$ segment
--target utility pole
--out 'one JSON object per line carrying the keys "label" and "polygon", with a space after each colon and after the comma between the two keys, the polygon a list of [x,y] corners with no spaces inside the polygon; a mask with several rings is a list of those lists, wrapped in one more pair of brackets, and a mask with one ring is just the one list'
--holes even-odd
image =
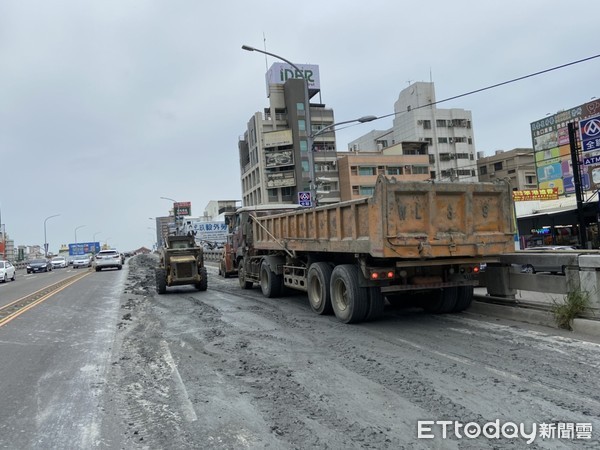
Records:
{"label": "utility pole", "polygon": [[568,125],[568,131],[570,146],[571,158],[574,180],[576,198],[579,235],[579,239],[581,248],[586,248],[587,242],[587,231],[583,207],[582,177],[581,176],[577,141],[576,124],[571,121]]}

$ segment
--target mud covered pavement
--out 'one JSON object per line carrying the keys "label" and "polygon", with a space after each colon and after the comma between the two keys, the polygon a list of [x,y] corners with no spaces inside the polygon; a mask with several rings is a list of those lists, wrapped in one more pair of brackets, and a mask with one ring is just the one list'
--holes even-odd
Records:
{"label": "mud covered pavement", "polygon": [[[471,449],[492,448],[597,448],[600,419],[599,344],[581,341],[549,329],[532,330],[525,326],[467,314],[434,316],[415,309],[387,308],[383,320],[359,325],[342,325],[332,316],[315,316],[303,294],[277,299],[265,299],[258,288],[243,292],[235,279],[218,278],[216,267],[209,267],[209,291],[199,292],[192,287],[169,288],[166,295],[157,296],[154,283],[154,257],[140,255],[129,260],[129,276],[123,297],[105,408],[126,430],[126,446],[151,449],[194,448],[350,449],[453,448]],[[426,434],[434,435],[434,439],[418,439],[418,420],[472,422],[481,425],[494,421],[524,423],[528,434],[536,424],[591,423],[591,439],[573,433],[571,438],[537,438],[528,446],[525,437],[469,438],[451,428],[444,440],[441,427],[434,424]]]}

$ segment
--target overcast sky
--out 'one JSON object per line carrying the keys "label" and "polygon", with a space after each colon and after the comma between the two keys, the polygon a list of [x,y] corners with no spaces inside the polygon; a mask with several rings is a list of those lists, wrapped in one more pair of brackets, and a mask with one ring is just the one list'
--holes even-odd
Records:
{"label": "overcast sky", "polygon": [[[265,68],[277,60],[241,50],[243,44],[267,50],[296,63],[316,64],[320,67],[321,100],[334,110],[337,123],[366,115],[390,115],[401,90],[416,81],[434,81],[438,101],[546,69],[600,54],[600,1],[578,4],[555,0],[514,0],[495,2],[475,0],[433,1],[373,0],[366,2],[308,0],[303,2],[231,0],[213,3],[195,0],[1,0],[0,9],[0,207],[8,235],[19,245],[44,245],[44,219],[55,214],[61,215],[45,222],[50,251],[57,252],[60,245],[74,242],[76,227],[78,242],[97,240],[125,251],[154,243],[154,223],[148,218],[166,215],[172,204],[160,196],[191,202],[193,216],[201,215],[210,200],[242,198],[237,144],[252,114],[266,107]],[[439,105],[444,108],[462,108],[472,111],[476,150],[491,154],[496,150],[532,146],[528,124],[551,113],[577,106],[600,94],[600,58]],[[347,150],[347,143],[372,129],[386,129],[392,126],[392,117],[344,129],[337,133],[338,150]]]}

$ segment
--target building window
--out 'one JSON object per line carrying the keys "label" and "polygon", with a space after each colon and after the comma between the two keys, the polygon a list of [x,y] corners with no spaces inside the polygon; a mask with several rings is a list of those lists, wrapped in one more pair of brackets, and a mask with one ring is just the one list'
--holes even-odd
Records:
{"label": "building window", "polygon": [[436,127],[445,127],[447,126],[446,121],[445,119],[439,119],[437,120],[436,121]]}
{"label": "building window", "polygon": [[487,170],[487,166],[481,166],[480,165],[479,170],[480,175],[486,175],[488,173]]}
{"label": "building window", "polygon": [[494,164],[494,169],[495,171],[499,171],[503,169],[503,162],[497,162],[495,163]]}
{"label": "building window", "polygon": [[296,107],[297,111],[303,111],[305,110],[305,106],[303,102],[298,102],[300,103],[296,103]]}
{"label": "building window", "polygon": [[302,152],[307,152],[308,145],[307,142],[308,141],[302,140],[299,143],[301,153]]}
{"label": "building window", "polygon": [[358,174],[358,170],[357,166],[351,166],[350,171],[352,176],[357,176]]}
{"label": "building window", "polygon": [[427,166],[412,166],[412,174],[428,174],[429,172],[429,167]]}
{"label": "building window", "polygon": [[444,143],[448,143],[448,138],[446,137],[438,137],[438,143],[440,144]]}
{"label": "building window", "polygon": [[469,159],[469,154],[467,153],[457,153],[456,156],[457,159]]}
{"label": "building window", "polygon": [[306,131],[306,124],[305,120],[301,119],[299,119],[298,122],[298,129],[301,131]]}
{"label": "building window", "polygon": [[431,129],[431,121],[429,120],[423,120],[423,128],[426,129]]}
{"label": "building window", "polygon": [[532,184],[536,184],[536,177],[534,176],[526,176],[525,179],[526,179],[526,183],[531,185]]}
{"label": "building window", "polygon": [[309,171],[309,162],[305,160],[303,160],[302,163],[302,171],[306,173],[310,172]]}
{"label": "building window", "polygon": [[279,200],[278,193],[278,189],[268,189],[268,198],[269,202],[276,202]]}
{"label": "building window", "polygon": [[359,195],[361,195],[372,196],[374,192],[375,189],[374,186],[360,186],[359,189]]}
{"label": "building window", "polygon": [[429,137],[425,137],[427,138],[424,138],[424,141],[428,143],[430,146],[433,145],[433,139]]}
{"label": "building window", "polygon": [[288,201],[297,200],[295,199],[294,198],[294,189],[290,187],[284,187],[282,188],[281,189],[282,201]]}
{"label": "building window", "polygon": [[386,140],[377,140],[376,142],[376,146],[379,148],[381,145],[381,148],[387,148],[388,146],[388,141]]}
{"label": "building window", "polygon": [[358,168],[359,175],[364,176],[373,176],[377,175],[377,168],[373,166],[362,166]]}
{"label": "building window", "polygon": [[403,168],[401,167],[387,167],[387,175],[402,175],[403,173]]}
{"label": "building window", "polygon": [[434,154],[429,154],[429,163],[431,164],[435,164],[436,159]]}

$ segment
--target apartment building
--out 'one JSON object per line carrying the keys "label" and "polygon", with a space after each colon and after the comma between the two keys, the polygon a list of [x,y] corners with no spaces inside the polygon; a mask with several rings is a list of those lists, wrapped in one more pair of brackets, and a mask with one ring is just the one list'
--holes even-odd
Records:
{"label": "apartment building", "polygon": [[493,156],[483,157],[483,152],[478,152],[477,169],[479,176],[479,181],[486,182],[504,179],[509,181],[510,185],[513,190],[529,190],[538,188],[538,183],[536,173],[536,166],[533,148],[517,148],[507,151],[497,150]]}
{"label": "apartment building", "polygon": [[340,185],[341,200],[345,201],[373,195],[377,177],[381,174],[406,181],[422,181],[430,178],[429,156],[427,151],[428,143],[420,142],[403,142],[375,152],[338,152],[338,166]]}
{"label": "apartment building", "polygon": [[[249,120],[245,131],[238,143],[243,205],[248,206],[264,204],[297,203],[299,192],[315,192],[321,180],[327,179],[327,192],[321,185],[320,204],[340,202],[339,183],[337,169],[335,133],[331,131],[320,132],[334,123],[334,115],[333,110],[318,102],[312,100],[315,95],[320,94],[320,84],[318,66],[312,65],[298,65],[303,73],[298,73],[289,65],[275,62],[267,73],[267,93],[269,104],[262,112],[256,112]],[[307,118],[306,110],[305,83],[302,77],[306,77],[309,82],[309,98],[310,110]]]}
{"label": "apartment building", "polygon": [[445,109],[437,108],[435,95],[434,82],[415,82],[400,92],[398,100],[394,104],[395,115],[392,128],[385,130],[374,130],[348,143],[348,150],[356,152],[382,150],[389,146],[408,141],[427,142],[430,168],[429,178],[444,181],[463,181],[468,182],[477,181],[476,158],[471,111],[457,108]]}

